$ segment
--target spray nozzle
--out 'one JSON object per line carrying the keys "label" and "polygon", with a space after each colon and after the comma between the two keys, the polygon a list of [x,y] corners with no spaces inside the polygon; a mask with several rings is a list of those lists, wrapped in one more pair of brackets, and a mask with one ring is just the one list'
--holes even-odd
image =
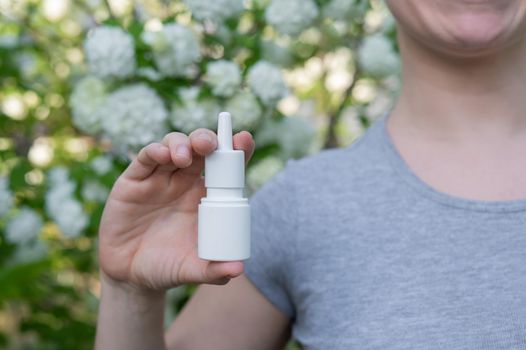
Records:
{"label": "spray nozzle", "polygon": [[226,112],[221,112],[218,117],[217,138],[218,136],[218,150],[233,150],[232,131],[232,122],[230,113]]}

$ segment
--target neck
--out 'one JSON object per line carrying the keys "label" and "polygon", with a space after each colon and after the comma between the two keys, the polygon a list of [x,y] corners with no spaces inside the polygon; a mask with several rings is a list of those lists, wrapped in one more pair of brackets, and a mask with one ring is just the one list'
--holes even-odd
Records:
{"label": "neck", "polygon": [[488,54],[480,58],[453,58],[445,54],[439,54],[428,49],[415,41],[404,33],[400,31],[399,36],[403,65],[402,81],[403,85],[400,97],[392,113],[397,123],[432,138],[439,139],[461,140],[473,135],[473,137],[510,137],[526,131],[526,41],[519,42],[494,54]]}

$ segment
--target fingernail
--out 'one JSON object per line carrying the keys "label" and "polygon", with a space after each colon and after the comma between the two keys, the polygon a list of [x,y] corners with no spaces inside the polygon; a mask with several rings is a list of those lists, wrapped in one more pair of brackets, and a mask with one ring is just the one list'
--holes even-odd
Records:
{"label": "fingernail", "polygon": [[177,156],[188,158],[190,157],[190,154],[187,146],[185,145],[178,145],[176,148],[175,152]]}
{"label": "fingernail", "polygon": [[197,138],[211,143],[212,141],[212,137],[207,133],[201,133],[197,135]]}

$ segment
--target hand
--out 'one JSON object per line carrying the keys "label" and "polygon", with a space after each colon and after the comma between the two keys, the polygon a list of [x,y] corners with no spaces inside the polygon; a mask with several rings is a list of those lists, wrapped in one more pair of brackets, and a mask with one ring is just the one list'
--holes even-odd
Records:
{"label": "hand", "polygon": [[[206,129],[197,129],[188,136],[182,133],[174,132],[166,135],[160,143],[153,143],[143,148],[129,166],[116,181],[106,203],[101,221],[99,235],[99,259],[101,272],[103,279],[149,291],[160,291],[186,283],[199,283],[224,284],[244,271],[242,261],[230,262],[211,262],[199,259],[197,255],[197,210],[200,199],[205,196],[204,178],[200,175],[204,165],[204,156],[215,150],[217,146],[217,136],[213,131]],[[254,149],[254,142],[250,133],[243,131],[233,137],[234,148],[244,150],[247,162]]]}

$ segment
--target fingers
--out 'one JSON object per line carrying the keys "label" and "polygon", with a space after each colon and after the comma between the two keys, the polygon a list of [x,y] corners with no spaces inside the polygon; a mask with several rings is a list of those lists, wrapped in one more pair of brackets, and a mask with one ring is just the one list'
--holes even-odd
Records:
{"label": "fingers", "polygon": [[172,161],[174,165],[178,168],[184,168],[188,166],[192,163],[192,150],[190,142],[188,136],[182,133],[178,132],[173,132],[166,135],[161,142],[163,144],[169,148]]}
{"label": "fingers", "polygon": [[[184,172],[199,175],[204,167],[204,157],[214,151],[217,147],[217,136],[213,131],[204,128],[200,128],[195,130],[188,136],[183,133],[177,132],[173,132],[166,135],[160,143],[152,143],[141,150],[136,158],[130,165],[123,175],[136,180],[142,180],[152,174],[155,169],[159,167],[164,170],[171,170],[184,169]],[[233,145],[235,150],[243,150],[245,154],[245,161],[248,162],[254,152],[255,144],[251,134],[247,131],[243,131],[233,135]]]}
{"label": "fingers", "polygon": [[233,145],[234,149],[239,149],[244,151],[245,153],[245,162],[248,162],[251,157],[253,154],[255,147],[255,143],[250,133],[246,131],[241,131],[233,136]]}
{"label": "fingers", "polygon": [[[217,147],[217,136],[212,130],[201,128],[192,132],[189,136],[193,150],[198,154],[202,156],[205,156],[214,151]],[[255,144],[251,134],[246,131],[241,131],[233,136],[233,143],[234,149],[245,151],[245,159],[248,161],[254,152]]]}
{"label": "fingers", "polygon": [[243,262],[239,261],[231,261],[227,262],[211,261],[206,265],[204,273],[205,283],[214,284],[226,284],[230,279],[238,276],[242,274],[244,269]]}
{"label": "fingers", "polygon": [[159,143],[152,143],[142,149],[137,156],[123,173],[123,176],[135,180],[141,180],[149,176],[157,167],[171,163],[170,151],[167,147]]}
{"label": "fingers", "polygon": [[[208,129],[200,128],[192,132],[189,136],[193,151],[195,152],[192,165],[182,171],[189,173],[199,175],[204,167],[204,157],[216,150],[218,143],[216,134],[212,131]],[[239,149],[245,151],[245,162],[248,162],[254,151],[255,145],[251,134],[247,131],[243,131],[233,136],[233,143],[234,149]]]}
{"label": "fingers", "polygon": [[191,145],[194,151],[201,156],[205,156],[214,151],[217,147],[217,135],[212,131],[208,129],[203,128],[199,128],[190,133],[189,137],[190,139]]}

